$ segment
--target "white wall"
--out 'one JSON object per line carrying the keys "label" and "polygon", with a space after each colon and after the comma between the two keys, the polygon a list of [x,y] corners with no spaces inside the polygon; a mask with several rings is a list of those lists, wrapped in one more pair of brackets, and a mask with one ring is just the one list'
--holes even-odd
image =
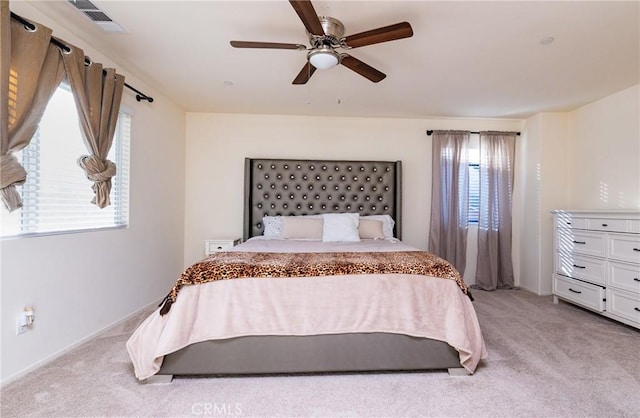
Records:
{"label": "white wall", "polygon": [[570,170],[568,189],[569,193],[568,205],[573,209],[640,209],[640,85],[636,85],[573,111],[568,114],[570,152],[567,157]]}
{"label": "white wall", "polygon": [[[125,88],[123,104],[133,110],[130,181],[130,228],[124,229],[0,241],[1,261],[1,378],[3,384],[163,296],[170,288],[182,269],[184,230],[184,148],[185,114],[165,97],[149,88],[143,82],[66,31],[64,26],[52,21],[24,2],[12,3],[12,9],[23,16],[40,22],[54,29],[54,35],[82,47],[95,61],[114,66],[128,76],[127,82],[155,98],[154,104],[136,102],[133,94]],[[16,318],[26,305],[34,306],[36,318],[32,332],[15,336]]]}
{"label": "white wall", "polygon": [[552,219],[549,211],[555,209],[640,209],[640,86],[636,85],[567,113],[542,113],[526,120],[517,166],[522,186],[514,205],[519,207],[521,230],[519,238],[520,286],[539,294],[550,294],[552,290],[551,276],[553,261]]}
{"label": "white wall", "polygon": [[520,130],[521,124],[519,120],[435,119],[386,119],[252,115],[187,113],[185,237],[185,251],[184,264],[187,265],[203,257],[203,241],[208,238],[242,236],[243,208],[243,170],[245,157],[329,159],[358,159],[403,160],[403,240],[416,247],[426,250],[430,209],[431,169],[431,137],[426,135],[426,129]]}
{"label": "white wall", "polygon": [[550,211],[567,204],[567,183],[568,173],[567,154],[569,150],[567,136],[567,113],[542,113],[528,119],[525,124],[525,136],[522,142],[517,168],[523,181],[523,187],[517,197],[519,199],[521,231],[519,238],[520,258],[520,286],[538,294],[551,294],[552,252],[552,219]]}

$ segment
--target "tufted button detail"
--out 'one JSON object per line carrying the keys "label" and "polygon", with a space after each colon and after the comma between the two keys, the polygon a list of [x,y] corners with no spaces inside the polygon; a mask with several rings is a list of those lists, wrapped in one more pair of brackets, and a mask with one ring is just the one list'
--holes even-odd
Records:
{"label": "tufted button detail", "polygon": [[373,167],[372,171],[375,172],[377,172],[377,168],[375,167]]}
{"label": "tufted button detail", "polygon": [[287,164],[286,164],[282,167],[286,170],[289,168]]}
{"label": "tufted button detail", "polygon": [[271,169],[275,169],[276,168],[275,165],[272,164],[271,167]]}
{"label": "tufted button detail", "polygon": [[262,169],[263,165],[262,167],[262,164],[258,164],[258,166],[256,166],[260,169]]}
{"label": "tufted button detail", "polygon": [[308,176],[304,175],[303,178],[303,180],[307,180],[308,178]]}
{"label": "tufted button detail", "polygon": [[301,209],[301,205],[299,204],[295,207],[297,207],[297,209]]}
{"label": "tufted button detail", "polygon": [[361,166],[360,169],[360,171],[364,171],[365,170],[364,167]]}
{"label": "tufted button detail", "polygon": [[301,165],[298,164],[296,167],[297,169],[301,169]]}
{"label": "tufted button detail", "polygon": [[309,209],[313,209],[313,204],[310,204],[308,205]]}
{"label": "tufted button detail", "polygon": [[351,210],[351,205],[347,205],[346,208],[347,210]]}
{"label": "tufted button detail", "polygon": [[326,190],[326,186],[324,184],[321,188],[322,190]]}
{"label": "tufted button detail", "polygon": [[256,189],[262,189],[262,185],[260,184],[259,183],[256,187],[258,188]]}
{"label": "tufted button detail", "polygon": [[269,174],[265,174],[264,178],[267,179],[269,179]]}
{"label": "tufted button detail", "polygon": [[352,171],[352,167],[350,166],[348,166],[347,169],[348,171]]}
{"label": "tufted button detail", "polygon": [[319,175],[318,175],[314,178],[319,181],[321,179]]}
{"label": "tufted button detail", "polygon": [[326,166],[322,166],[322,170],[325,171],[327,170],[327,167]]}
{"label": "tufted button detail", "polygon": [[270,185],[271,189],[275,189],[276,186],[274,185],[276,184],[272,184]]}
{"label": "tufted button detail", "polygon": [[284,209],[287,209],[288,208],[288,204],[286,203],[284,203],[283,206]]}
{"label": "tufted button detail", "polygon": [[327,197],[328,200],[332,200],[332,196],[330,195],[328,196]]}
{"label": "tufted button detail", "polygon": [[301,190],[301,186],[300,185],[296,185],[296,190]]}
{"label": "tufted button detail", "polygon": [[337,166],[335,166],[334,169],[336,172],[339,171],[339,167]]}
{"label": "tufted button detail", "polygon": [[362,206],[360,206],[358,207],[359,211],[363,211],[364,209],[364,207]]}
{"label": "tufted button detail", "polygon": [[303,200],[305,200],[307,199],[307,195],[303,195],[302,199],[303,197]]}
{"label": "tufted button detail", "polygon": [[340,198],[340,200],[345,200],[345,196],[343,195],[341,195]]}
{"label": "tufted button detail", "polygon": [[309,169],[310,167],[310,170],[314,170],[315,169],[314,165],[310,165]]}
{"label": "tufted button detail", "polygon": [[264,194],[264,199],[267,200],[268,200],[270,195],[267,193]]}
{"label": "tufted button detail", "polygon": [[333,180],[333,176],[329,175],[327,178],[327,180],[332,181]]}
{"label": "tufted button detail", "polygon": [[321,205],[322,210],[323,209],[326,209],[326,205],[322,204],[324,205]]}
{"label": "tufted button detail", "polygon": [[262,204],[260,203],[258,203],[257,206],[258,208],[262,208]]}
{"label": "tufted button detail", "polygon": [[334,205],[333,209],[334,207],[334,210],[338,210],[339,208],[339,206],[338,205]]}
{"label": "tufted button detail", "polygon": [[292,201],[294,199],[294,195],[292,194],[291,193],[289,197]]}
{"label": "tufted button detail", "polygon": [[346,177],[345,176],[341,176],[340,179],[341,181],[345,181],[346,179]]}
{"label": "tufted button detail", "polygon": [[288,189],[288,185],[283,185],[283,189],[286,190]]}
{"label": "tufted button detail", "polygon": [[313,190],[314,187],[311,183],[308,187],[308,190]]}
{"label": "tufted button detail", "polygon": [[271,204],[270,207],[273,209],[275,209],[275,204]]}
{"label": "tufted button detail", "polygon": [[370,196],[366,196],[365,199],[367,201],[369,201],[370,200]]}

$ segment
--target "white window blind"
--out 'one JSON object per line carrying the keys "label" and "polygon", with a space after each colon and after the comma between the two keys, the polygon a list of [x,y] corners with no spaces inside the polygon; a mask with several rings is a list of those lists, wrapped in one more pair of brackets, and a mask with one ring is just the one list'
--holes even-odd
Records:
{"label": "white window blind", "polygon": [[468,219],[468,223],[477,223],[479,218],[480,194],[480,181],[479,146],[479,134],[471,134],[469,144],[469,159],[468,170],[469,174]]}
{"label": "white window blind", "polygon": [[117,174],[112,180],[111,205],[101,209],[91,203],[94,194],[92,188],[93,182],[87,179],[85,173],[77,164],[77,159],[82,155],[88,154],[81,135],[74,100],[68,86],[63,83],[54,94],[47,107],[36,133],[29,146],[16,155],[27,171],[27,181],[22,187],[18,187],[23,199],[23,207],[10,214],[4,207],[2,211],[2,236],[20,236],[124,226],[128,225],[129,203],[129,155],[131,123],[131,115],[120,111],[115,137],[108,158],[117,165]]}

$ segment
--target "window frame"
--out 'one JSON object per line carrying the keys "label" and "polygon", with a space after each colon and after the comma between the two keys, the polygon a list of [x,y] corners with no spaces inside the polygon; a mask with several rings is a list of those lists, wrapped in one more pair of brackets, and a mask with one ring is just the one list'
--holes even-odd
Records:
{"label": "window frame", "polygon": [[[80,227],[75,228],[41,231],[37,231],[29,227],[28,221],[25,220],[24,206],[16,210],[20,212],[18,221],[20,232],[0,236],[0,240],[6,240],[36,237],[97,232],[124,229],[128,229],[130,224],[130,177],[131,143],[134,116],[131,108],[124,105],[120,106],[115,136],[112,145],[113,159],[118,169],[116,176],[112,177],[111,203],[114,207],[112,225]],[[31,171],[25,166],[28,173],[26,182],[21,187],[19,191],[24,203],[30,199],[35,199],[41,174],[41,170]],[[126,115],[128,119],[126,129],[125,137],[119,137],[123,134],[122,115]],[[41,141],[41,132],[39,127],[31,141]],[[69,90],[69,86],[63,81],[57,88]],[[11,216],[6,208],[2,208],[3,212],[0,216]],[[20,152],[29,152],[31,143]],[[124,160],[128,163],[125,170],[121,170]],[[126,207],[122,207],[124,194],[126,197]],[[37,163],[39,168],[41,156],[37,154]],[[91,181],[87,179],[87,187],[91,187]],[[24,155],[20,158],[21,163],[25,161]],[[31,195],[25,196],[25,190]],[[118,187],[117,186],[119,182],[123,183]]]}

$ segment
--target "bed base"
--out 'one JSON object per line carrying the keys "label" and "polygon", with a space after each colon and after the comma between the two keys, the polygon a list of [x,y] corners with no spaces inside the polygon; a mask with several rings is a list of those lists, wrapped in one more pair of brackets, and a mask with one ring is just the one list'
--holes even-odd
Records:
{"label": "bed base", "polygon": [[168,383],[174,375],[204,375],[208,376],[330,373],[440,370],[448,370],[450,375],[468,375],[467,371],[460,366],[459,353],[445,342],[429,339],[389,333],[355,333],[305,336],[249,336],[220,340],[214,340],[197,343],[165,356],[163,364],[158,374],[147,380],[148,383]]}

